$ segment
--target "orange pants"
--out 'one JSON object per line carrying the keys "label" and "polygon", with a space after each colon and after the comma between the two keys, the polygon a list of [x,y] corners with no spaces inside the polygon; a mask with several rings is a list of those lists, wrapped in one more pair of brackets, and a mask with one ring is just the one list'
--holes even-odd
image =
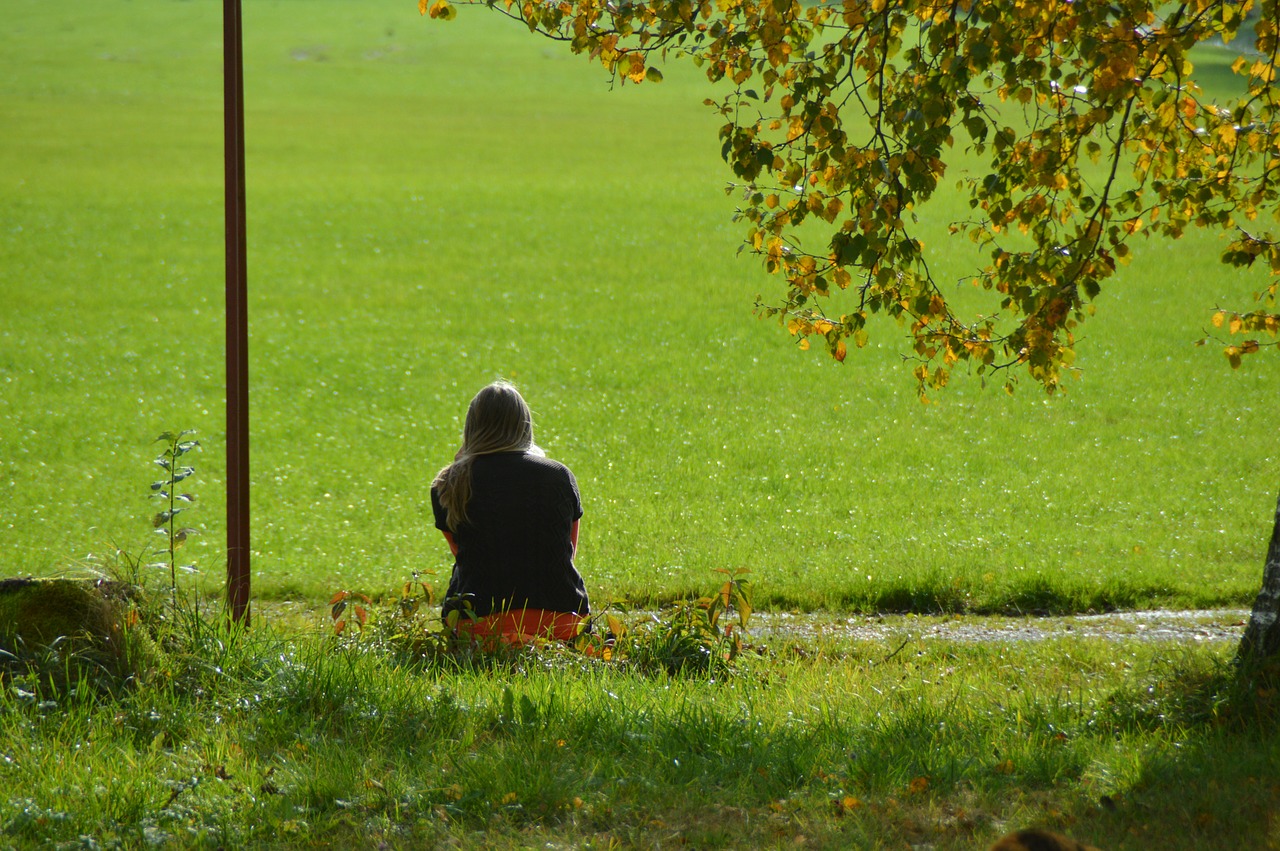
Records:
{"label": "orange pants", "polygon": [[496,640],[506,644],[521,645],[537,638],[549,637],[563,641],[571,641],[579,635],[583,617],[574,613],[566,613],[534,608],[522,608],[494,614],[473,621],[466,617],[459,618],[456,629],[458,634],[476,639]]}

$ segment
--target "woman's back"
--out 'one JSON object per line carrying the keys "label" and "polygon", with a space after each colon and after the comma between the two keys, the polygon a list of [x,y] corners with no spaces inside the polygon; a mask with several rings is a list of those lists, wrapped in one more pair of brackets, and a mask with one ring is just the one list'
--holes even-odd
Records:
{"label": "woman's back", "polygon": [[[471,463],[471,492],[466,504],[467,520],[452,527],[435,485],[431,491],[436,528],[450,534],[457,548],[455,566],[448,593],[449,599],[467,597],[478,617],[510,609],[529,608],[588,614],[588,601],[583,582],[574,564],[573,526],[583,513],[575,479],[566,466],[531,452],[513,451],[476,456]],[[446,612],[457,604],[446,600]]]}

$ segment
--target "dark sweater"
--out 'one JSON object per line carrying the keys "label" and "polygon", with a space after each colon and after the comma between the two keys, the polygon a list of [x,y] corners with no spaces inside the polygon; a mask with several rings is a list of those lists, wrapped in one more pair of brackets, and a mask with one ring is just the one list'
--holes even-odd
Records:
{"label": "dark sweater", "polygon": [[431,496],[436,528],[450,532],[458,548],[444,609],[446,614],[466,596],[478,616],[524,607],[582,614],[589,613],[588,597],[581,577],[574,565],[570,529],[583,514],[576,481],[567,466],[543,457],[518,451],[476,457],[471,465],[472,491],[466,509],[469,520],[453,530],[446,524],[446,512],[433,486]]}

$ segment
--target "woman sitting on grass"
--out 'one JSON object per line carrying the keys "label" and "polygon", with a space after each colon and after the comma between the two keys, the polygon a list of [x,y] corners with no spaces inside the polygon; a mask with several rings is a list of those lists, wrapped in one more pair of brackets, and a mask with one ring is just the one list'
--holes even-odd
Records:
{"label": "woman sitting on grass", "polygon": [[453,462],[438,473],[430,489],[436,528],[441,530],[456,560],[442,614],[469,606],[477,621],[463,613],[457,620],[457,631],[477,637],[498,637],[515,644],[535,635],[570,640],[578,634],[580,620],[589,613],[588,596],[574,562],[582,508],[575,478],[567,467],[549,459],[533,441],[532,412],[513,385],[500,380],[483,388],[471,402],[466,416],[462,445]]}

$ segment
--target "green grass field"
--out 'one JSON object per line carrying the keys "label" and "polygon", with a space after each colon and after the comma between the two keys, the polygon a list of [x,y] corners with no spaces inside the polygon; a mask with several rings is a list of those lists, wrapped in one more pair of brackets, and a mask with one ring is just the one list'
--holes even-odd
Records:
{"label": "green grass field", "polygon": [[[690,65],[668,66],[665,83],[611,90],[601,70],[477,8],[446,24],[425,20],[407,0],[248,2],[245,9],[255,595],[319,601],[340,587],[380,593],[417,571],[448,575],[447,548],[431,526],[428,481],[455,451],[466,401],[498,375],[517,381],[536,411],[540,443],[575,470],[586,503],[579,563],[593,598],[658,602],[708,587],[715,568],[750,568],[761,607],[962,610],[1244,605],[1256,592],[1279,479],[1276,391],[1280,360],[1264,354],[1233,374],[1215,346],[1194,347],[1216,306],[1244,305],[1263,279],[1222,268],[1210,237],[1136,245],[1136,259],[1101,296],[1079,352],[1083,378],[1051,400],[1026,382],[1016,397],[960,379],[934,405],[922,406],[897,351],[902,332],[890,322],[873,328],[872,345],[840,366],[751,315],[755,296],[778,288],[739,247],[704,82]],[[199,430],[195,558],[211,591],[224,565],[220,9],[211,1],[115,0],[81,8],[12,0],[0,38],[0,544],[6,574],[64,572],[111,552],[148,546],[151,439],[166,428]],[[933,262],[957,280],[977,261],[966,241]],[[943,197],[928,220],[939,234],[953,212]]]}

